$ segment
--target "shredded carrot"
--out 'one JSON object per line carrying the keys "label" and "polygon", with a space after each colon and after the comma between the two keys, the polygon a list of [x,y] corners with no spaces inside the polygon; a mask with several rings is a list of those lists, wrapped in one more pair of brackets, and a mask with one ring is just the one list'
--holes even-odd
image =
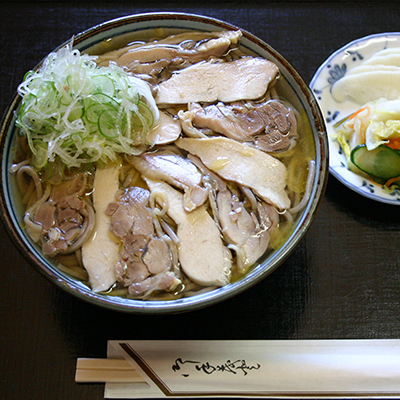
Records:
{"label": "shredded carrot", "polygon": [[388,180],[385,184],[385,186],[389,187],[395,182],[400,180],[400,176],[397,177],[393,178],[392,178]]}
{"label": "shredded carrot", "polygon": [[394,150],[399,150],[400,148],[400,138],[394,138],[396,139],[392,139],[387,143],[384,144]]}
{"label": "shredded carrot", "polygon": [[349,117],[349,119],[353,119],[354,118],[359,114],[365,110],[368,110],[368,112],[365,117],[368,118],[371,112],[371,110],[369,106],[364,106],[366,107],[363,107],[358,110]]}
{"label": "shredded carrot", "polygon": [[[349,128],[354,130],[354,121],[350,121],[352,120],[359,114],[366,110],[368,111],[366,115],[365,114],[365,118],[369,117],[371,113],[371,110],[369,106],[365,106],[354,112],[351,116],[350,114],[348,126]],[[363,120],[360,120],[359,138],[359,142],[362,144],[366,142],[365,134],[365,130],[363,122]]]}

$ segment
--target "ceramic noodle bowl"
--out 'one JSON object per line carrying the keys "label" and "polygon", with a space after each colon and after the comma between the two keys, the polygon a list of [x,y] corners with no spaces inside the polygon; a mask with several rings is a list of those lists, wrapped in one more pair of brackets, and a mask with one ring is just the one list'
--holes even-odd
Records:
{"label": "ceramic noodle bowl", "polygon": [[[162,314],[195,310],[227,299],[248,289],[266,277],[287,259],[307,232],[316,214],[326,186],[328,158],[325,125],[314,96],[292,65],[273,48],[247,31],[222,21],[202,16],[177,13],[153,13],[123,17],[103,23],[78,34],[55,49],[58,55],[61,49],[76,49],[80,55],[99,55],[96,64],[102,68],[109,54],[113,54],[113,62],[134,69],[134,79],[141,80],[137,105],[139,112],[129,120],[133,130],[141,130],[148,123],[151,129],[145,140],[128,141],[135,154],[123,154],[123,163],[108,170],[99,161],[97,167],[86,165],[89,172],[83,174],[89,181],[92,189],[79,212],[90,222],[90,239],[72,242],[85,268],[81,267],[82,276],[65,266],[61,248],[52,247],[59,239],[56,235],[62,228],[39,220],[38,206],[26,216],[17,174],[10,172],[16,163],[19,133],[16,121],[21,105],[21,96],[17,93],[4,117],[1,131],[2,173],[1,205],[4,225],[20,251],[36,269],[52,282],[78,298],[109,309],[134,313]],[[165,77],[151,94],[149,85],[169,69],[153,60],[157,73],[148,70],[150,62],[138,63],[135,57],[138,42],[176,36],[191,31],[191,39],[179,44],[178,54],[166,63],[174,66],[175,72]],[[88,102],[97,97],[95,106],[103,106],[114,93],[114,87],[98,76],[107,95],[94,93],[82,102],[84,111],[74,118],[94,122],[106,142],[115,140],[116,132],[127,132],[124,120],[118,120],[117,102],[104,114]],[[108,246],[120,257],[112,268],[111,281],[101,278],[97,268],[105,262],[100,255]],[[155,131],[165,113],[181,124],[176,137],[167,139]],[[242,221],[245,215],[253,230],[247,241],[235,238],[233,214]],[[227,129],[225,116],[229,114],[239,121],[244,115],[253,122],[246,128],[251,134],[239,129]],[[198,52],[225,45],[227,39],[229,44],[211,59],[197,60]],[[66,210],[62,207],[55,211],[58,193],[54,185],[46,207],[59,215]],[[186,172],[160,178],[167,163]],[[129,183],[124,168],[139,173],[140,185]],[[95,242],[102,235],[100,217],[105,214],[104,237],[113,236],[114,242]],[[183,86],[197,79],[199,84],[187,98]],[[248,80],[256,85],[238,84],[240,72],[245,68]],[[34,163],[42,162],[42,181],[48,158],[40,159],[38,150]],[[82,194],[78,178],[73,183],[77,202]],[[140,254],[131,246],[140,240],[145,242]],[[35,240],[32,230],[38,229],[38,239],[46,231],[46,241]],[[207,66],[209,82],[197,78]],[[119,53],[109,53],[128,45],[134,50]],[[126,232],[118,230],[133,219]],[[189,53],[190,68],[182,62]],[[162,254],[162,265],[152,254]],[[142,100],[147,96],[154,97],[154,103]],[[205,250],[200,245],[208,241],[210,247]],[[217,57],[225,57],[224,62],[215,62]],[[148,283],[156,285],[146,292]],[[112,183],[101,187],[99,181]],[[121,189],[121,175],[126,185]],[[117,213],[126,216],[118,221]],[[140,280],[137,271],[144,271]],[[71,90],[72,83],[63,87]]]}

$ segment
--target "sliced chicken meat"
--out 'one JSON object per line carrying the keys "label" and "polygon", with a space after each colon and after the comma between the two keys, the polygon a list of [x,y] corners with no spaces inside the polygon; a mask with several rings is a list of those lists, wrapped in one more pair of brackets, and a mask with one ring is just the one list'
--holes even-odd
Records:
{"label": "sliced chicken meat", "polygon": [[165,112],[160,111],[160,117],[158,121],[156,126],[147,134],[147,140],[152,146],[157,145],[162,145],[170,143],[176,140],[179,136],[181,132],[181,125],[178,118],[177,120]]}
{"label": "sliced chicken meat", "polygon": [[154,291],[169,291],[173,290],[179,286],[181,282],[171,271],[167,271],[156,275],[148,277],[148,278],[140,282],[136,282],[129,286],[129,294],[133,296],[141,296]]}
{"label": "sliced chicken meat", "polygon": [[255,141],[255,145],[262,150],[269,152],[281,152],[289,150],[295,146],[298,137],[297,128],[297,119],[292,109],[285,106],[282,102],[273,100],[274,101],[267,102],[266,105],[258,110],[261,116],[266,122],[264,134],[258,136]]}
{"label": "sliced chicken meat", "polygon": [[238,199],[226,188],[219,192],[217,197],[218,213],[219,220],[223,232],[231,244],[234,243],[240,245],[250,236],[254,233],[257,226],[257,222]]}
{"label": "sliced chicken meat", "polygon": [[255,221],[256,227],[254,231],[243,243],[241,247],[241,251],[239,252],[238,257],[242,257],[240,264],[245,271],[250,266],[257,262],[267,249],[270,241],[270,232],[279,224],[279,215],[274,207],[263,202],[259,202],[257,208],[257,218],[254,213],[252,215]]}
{"label": "sliced chicken meat", "polygon": [[226,285],[229,281],[230,271],[232,262],[230,253],[223,243],[218,228],[204,206],[202,206],[188,213],[182,206],[182,194],[164,182],[158,182],[147,179],[145,179],[152,193],[158,196],[160,195],[166,197],[168,205],[167,213],[174,220],[177,225],[177,235],[179,239],[178,253],[181,266],[183,271],[188,277],[199,285],[208,286],[221,286]]}
{"label": "sliced chicken meat", "polygon": [[97,168],[94,180],[93,205],[96,213],[95,222],[95,228],[92,237],[82,247],[82,258],[83,264],[89,275],[89,281],[94,292],[99,292],[106,291],[116,282],[115,265],[119,257],[119,243],[110,239],[110,234],[111,218],[105,213],[110,202],[113,202],[119,187],[119,166],[111,166],[103,168]]}
{"label": "sliced chicken meat", "polygon": [[278,100],[270,100],[260,104],[240,104],[226,105],[222,103],[202,107],[196,103],[190,104],[190,110],[193,114],[192,122],[195,127],[202,128],[208,128],[215,132],[220,133],[230,138],[241,141],[255,141],[256,145],[263,150],[270,152],[284,151],[294,146],[297,135],[297,122],[293,110],[287,107]]}
{"label": "sliced chicken meat", "polygon": [[207,197],[207,191],[201,186],[202,180],[202,175],[191,161],[176,153],[170,150],[162,150],[158,151],[145,153],[139,156],[131,157],[128,161],[144,176],[153,180],[162,180],[185,191],[184,202],[184,206],[187,211],[190,211],[204,203]]}
{"label": "sliced chicken meat", "polygon": [[243,34],[239,31],[224,31],[201,35],[180,34],[169,38],[170,40],[163,40],[140,44],[134,44],[119,50],[110,52],[100,56],[97,61],[99,66],[107,65],[111,59],[121,67],[125,67],[130,71],[136,74],[153,74],[160,73],[165,67],[179,68],[213,57],[221,57],[228,49],[231,44],[236,44],[240,39]]}
{"label": "sliced chicken meat", "polygon": [[[228,186],[220,177],[210,170],[195,156],[189,154],[189,157],[213,183],[213,190],[209,190],[210,196],[210,205],[216,220],[226,241],[230,244],[230,248],[236,251],[237,263],[237,269],[242,274],[259,259],[267,249],[269,243],[270,231],[276,227],[279,221],[279,216],[274,207],[258,200],[250,189],[242,187],[240,189],[231,183]],[[249,206],[244,204],[249,202]]]}
{"label": "sliced chicken meat", "polygon": [[236,199],[232,195],[229,190],[225,189],[217,194],[218,217],[223,233],[229,243],[233,244],[237,253],[238,263],[238,271],[242,273],[246,271],[250,266],[254,264],[267,249],[269,242],[269,232],[263,227],[261,227],[256,215],[247,211],[241,202]]}
{"label": "sliced chicken meat", "polygon": [[228,102],[257,99],[264,95],[270,85],[273,84],[278,74],[278,66],[272,62],[261,58],[245,57],[234,61],[224,62],[201,62],[184,69],[176,73],[169,79],[159,84],[156,99],[157,104],[165,105],[172,104],[186,104],[194,102],[213,102],[217,101]]}
{"label": "sliced chicken meat", "polygon": [[208,128],[216,132],[236,140],[245,141],[250,140],[255,136],[261,133],[265,128],[265,123],[263,119],[257,112],[256,108],[250,109],[241,104],[226,105],[223,103],[219,103],[203,107],[197,103],[191,103],[189,108],[193,115],[192,124],[199,128]]}
{"label": "sliced chicken meat", "polygon": [[284,164],[275,158],[264,152],[244,144],[228,138],[220,137],[213,138],[180,138],[175,142],[178,146],[192,154],[198,156],[207,167],[223,178],[253,189],[264,201],[275,206],[281,211],[290,207],[290,199],[285,191],[287,170]]}

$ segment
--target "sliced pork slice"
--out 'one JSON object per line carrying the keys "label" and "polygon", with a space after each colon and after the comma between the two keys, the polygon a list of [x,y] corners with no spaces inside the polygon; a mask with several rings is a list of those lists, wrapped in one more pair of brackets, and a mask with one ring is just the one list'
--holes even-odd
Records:
{"label": "sliced pork slice", "polygon": [[146,266],[149,272],[154,275],[163,272],[171,267],[171,257],[170,250],[166,242],[159,238],[154,238],[150,240],[147,249],[143,257],[143,262]]}
{"label": "sliced pork slice", "polygon": [[153,194],[160,194],[167,198],[168,206],[167,213],[175,222],[178,226],[177,233],[180,243],[178,247],[178,254],[182,269],[187,276],[197,284],[205,286],[221,286],[226,285],[229,281],[230,271],[232,262],[230,252],[223,244],[219,230],[214,221],[208,213],[204,205],[190,212],[185,211],[182,205],[182,194],[164,182],[158,182],[147,179],[145,180]]}
{"label": "sliced pork slice", "polygon": [[129,262],[129,268],[127,268],[123,260],[119,260],[115,266],[116,274],[118,282],[122,283],[124,287],[128,287],[135,283],[139,283],[143,281],[149,277],[149,273],[145,265],[141,261],[133,262]]}
{"label": "sliced pork slice", "polygon": [[91,234],[94,224],[94,213],[92,208],[89,203],[84,200],[84,196],[87,182],[87,176],[83,173],[77,175],[66,181],[57,185],[49,185],[41,199],[26,211],[24,218],[28,235],[36,242],[41,244],[43,253],[47,256],[53,257],[59,254],[70,254],[75,252],[88,238]]}
{"label": "sliced pork slice", "polygon": [[115,236],[119,238],[121,242],[120,258],[116,264],[116,274],[117,280],[125,286],[128,286],[142,282],[151,276],[159,274],[171,268],[172,263],[170,249],[165,240],[155,237],[155,234],[151,210],[148,206],[150,194],[149,190],[139,187],[130,187],[124,191],[120,191],[116,197],[115,202],[110,203],[107,209],[106,213],[111,216],[111,229]]}
{"label": "sliced pork slice", "polygon": [[264,95],[269,87],[275,80],[278,74],[278,67],[274,63],[262,58],[245,57],[238,60],[227,62],[201,62],[175,73],[171,78],[159,84],[156,99],[157,104],[185,104],[195,102],[213,102],[217,101],[228,102],[257,99]]}
{"label": "sliced pork slice", "polygon": [[151,211],[147,206],[149,199],[149,191],[139,187],[131,187],[124,192],[119,192],[115,202],[109,204],[107,208],[106,213],[111,216],[111,223],[110,227],[112,231],[118,238],[122,239],[131,233],[135,235],[142,235],[148,237],[152,236],[154,232]]}
{"label": "sliced pork slice", "polygon": [[283,163],[275,158],[257,149],[231,139],[219,137],[205,139],[201,138],[180,138],[175,142],[178,146],[192,154],[198,156],[207,167],[223,178],[253,189],[258,195],[268,203],[276,206],[280,211],[290,207],[290,199],[285,191],[287,170]]}
{"label": "sliced pork slice", "polygon": [[47,231],[55,225],[56,216],[55,218],[56,210],[56,206],[49,202],[45,202],[43,203],[42,203],[37,207],[36,212],[34,218],[34,222],[39,225],[41,225],[43,230]]}
{"label": "sliced pork slice", "polygon": [[95,222],[95,228],[92,237],[82,247],[82,258],[83,264],[89,275],[89,281],[94,292],[99,292],[106,291],[116,282],[115,265],[119,257],[119,244],[111,239],[110,232],[111,219],[106,213],[109,203],[113,202],[119,185],[119,166],[112,166],[104,168],[97,168],[94,181],[93,204],[96,213]]}

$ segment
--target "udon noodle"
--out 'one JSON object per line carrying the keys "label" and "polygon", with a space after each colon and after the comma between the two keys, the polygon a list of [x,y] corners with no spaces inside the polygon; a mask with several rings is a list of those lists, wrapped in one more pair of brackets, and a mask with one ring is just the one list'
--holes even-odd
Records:
{"label": "udon noodle", "polygon": [[[24,224],[27,234],[60,269],[87,284],[94,292],[139,299],[174,299],[207,291],[239,280],[267,254],[281,246],[290,233],[296,216],[306,206],[314,176],[314,149],[311,136],[302,131],[302,117],[277,89],[280,76],[278,67],[272,62],[244,52],[240,45],[241,31],[185,32],[154,40],[137,41],[97,56],[82,55],[70,45],[49,56],[42,68],[42,85],[34,84],[37,72],[29,74],[19,90],[23,100],[17,124],[20,131],[18,152],[10,172],[15,174],[24,207]],[[60,85],[46,78],[45,67],[52,68],[61,56],[81,62],[87,70],[75,73],[91,75],[90,91],[87,83],[77,84],[71,68]],[[39,96],[46,89],[46,105],[39,105]]]}

